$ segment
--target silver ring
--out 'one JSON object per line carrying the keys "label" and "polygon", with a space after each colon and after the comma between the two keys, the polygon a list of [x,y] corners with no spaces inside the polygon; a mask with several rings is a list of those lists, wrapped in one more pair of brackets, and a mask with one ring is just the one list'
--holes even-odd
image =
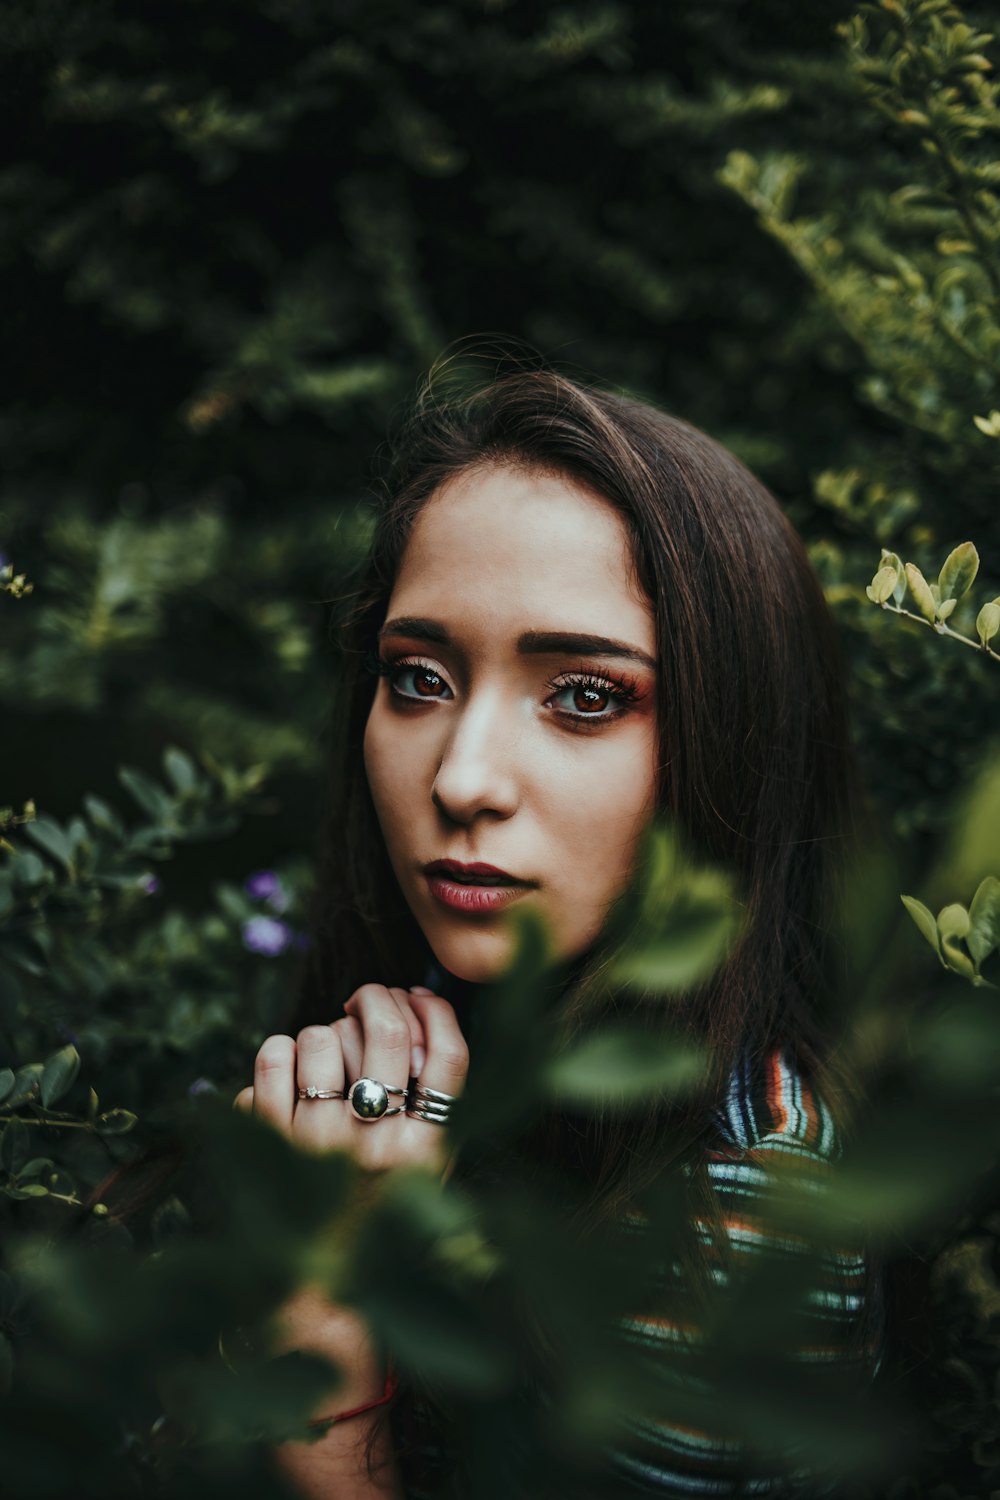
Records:
{"label": "silver ring", "polygon": [[360,1077],[352,1083],[345,1096],[356,1117],[366,1122],[370,1122],[403,1112],[402,1107],[388,1107],[388,1098],[390,1094],[405,1097],[407,1092],[404,1088],[386,1085],[379,1081],[368,1077]]}
{"label": "silver ring", "polygon": [[447,1126],[452,1107],[458,1097],[418,1085],[417,1080],[411,1080],[411,1086],[406,1113],[408,1117],[442,1126]]}
{"label": "silver ring", "polygon": [[406,1109],[406,1115],[410,1118],[416,1119],[441,1126],[447,1125],[448,1121],[448,1115],[436,1115],[426,1112],[418,1106],[412,1106]]}
{"label": "silver ring", "polygon": [[440,1091],[424,1087],[416,1079],[411,1079],[412,1092],[416,1096],[422,1096],[425,1101],[449,1105],[456,1102],[457,1097]]}
{"label": "silver ring", "polygon": [[428,1112],[442,1117],[447,1116],[451,1111],[451,1106],[424,1099],[419,1095],[415,1095],[408,1101],[411,1106],[419,1106]]}
{"label": "silver ring", "polygon": [[331,1099],[343,1099],[345,1096],[343,1091],[322,1090],[314,1086],[309,1086],[305,1088],[298,1088],[298,1095],[299,1099],[320,1099],[324,1100]]}

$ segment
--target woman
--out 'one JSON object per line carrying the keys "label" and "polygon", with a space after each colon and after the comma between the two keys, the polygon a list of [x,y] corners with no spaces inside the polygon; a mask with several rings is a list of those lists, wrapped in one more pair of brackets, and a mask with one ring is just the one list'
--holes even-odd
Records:
{"label": "woman", "polygon": [[[682,1011],[689,1033],[711,1049],[706,1086],[683,1104],[620,1119],[547,1117],[523,1138],[522,1153],[584,1173],[589,1220],[622,1222],[671,1161],[690,1163],[690,1205],[708,1231],[693,1274],[715,1272],[753,1238],[754,1184],[778,1158],[821,1167],[838,1152],[829,1004],[835,963],[826,917],[857,807],[840,670],[831,619],[802,545],[774,500],[735,458],[699,431],[640,402],[585,388],[549,371],[520,367],[469,393],[441,394],[432,378],[396,446],[348,651],[349,675],[315,955],[313,1010],[297,1036],[269,1036],[238,1102],[309,1148],[347,1149],[373,1170],[411,1162],[445,1168],[445,1117],[465,1082],[478,987],[502,974],[514,954],[513,908],[535,914],[548,931],[564,1016],[582,1015],[589,983],[608,958],[610,915],[635,870],[641,837],[655,812],[667,815],[691,845],[739,878],[747,923],[734,952]],[[306,1292],[284,1314],[287,1345],[326,1353],[346,1371],[335,1421],[318,1443],[285,1445],[280,1463],[306,1496],[403,1497],[399,1433],[380,1410],[385,1374],[357,1317]],[[724,1433],[638,1420],[608,1454],[608,1475],[648,1493],[737,1493],[750,1459]],[[849,1254],[829,1260],[815,1350],[867,1348],[860,1317],[863,1264]],[[663,1325],[637,1314],[630,1335],[653,1350]],[[649,1004],[624,994],[617,1014]]]}

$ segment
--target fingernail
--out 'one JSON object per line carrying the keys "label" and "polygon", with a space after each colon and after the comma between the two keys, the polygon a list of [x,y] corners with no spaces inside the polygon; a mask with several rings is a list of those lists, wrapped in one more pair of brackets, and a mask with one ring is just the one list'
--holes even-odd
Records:
{"label": "fingernail", "polygon": [[432,995],[434,992],[430,989],[421,985],[414,985],[409,987],[409,992],[413,994],[428,995]]}
{"label": "fingernail", "polygon": [[425,1049],[419,1045],[412,1048],[411,1065],[411,1073],[414,1078],[420,1078],[426,1059]]}

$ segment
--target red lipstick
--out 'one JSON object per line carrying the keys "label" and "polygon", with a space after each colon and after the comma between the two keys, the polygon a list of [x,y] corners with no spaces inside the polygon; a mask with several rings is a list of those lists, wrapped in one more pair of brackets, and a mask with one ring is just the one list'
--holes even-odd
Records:
{"label": "red lipstick", "polygon": [[464,863],[453,860],[435,860],[424,866],[423,872],[433,897],[447,908],[469,915],[489,915],[509,905],[535,886],[534,882],[524,881],[497,867],[482,862]]}

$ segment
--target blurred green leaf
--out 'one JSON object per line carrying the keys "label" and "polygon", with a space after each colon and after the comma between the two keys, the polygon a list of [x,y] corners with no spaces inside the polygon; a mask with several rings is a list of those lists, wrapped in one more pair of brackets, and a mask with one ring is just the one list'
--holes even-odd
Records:
{"label": "blurred green leaf", "polygon": [[196,788],[198,778],[195,764],[187,754],[175,747],[171,746],[165,749],[163,755],[164,770],[177,792],[183,794]]}
{"label": "blurred green leaf", "polygon": [[576,1103],[628,1103],[655,1096],[674,1098],[690,1091],[705,1077],[707,1056],[678,1036],[656,1036],[645,1030],[609,1027],[588,1036],[552,1061],[547,1068],[548,1087],[557,1098]]}
{"label": "blurred green leaf", "polygon": [[168,796],[161,786],[143,772],[133,768],[121,767],[118,771],[119,780],[144,812],[156,822],[166,822],[171,818],[173,807],[172,799]]}
{"label": "blurred green leaf", "polygon": [[56,860],[68,871],[72,872],[74,864],[74,853],[72,845],[64,830],[52,818],[40,817],[25,825],[25,834]]}
{"label": "blurred green leaf", "polygon": [[20,1119],[14,1118],[7,1121],[0,1139],[0,1165],[8,1174],[17,1175],[28,1158],[30,1146],[30,1134],[26,1125]]}
{"label": "blurred green leaf", "polygon": [[970,927],[967,939],[970,952],[977,963],[981,963],[994,948],[1000,946],[1000,880],[989,875],[980,884],[976,891],[969,909]]}
{"label": "blurred green leaf", "polygon": [[80,1058],[75,1046],[68,1044],[47,1059],[44,1065],[40,1081],[40,1098],[43,1106],[49,1107],[64,1095],[72,1085],[78,1074],[80,1066]]}

